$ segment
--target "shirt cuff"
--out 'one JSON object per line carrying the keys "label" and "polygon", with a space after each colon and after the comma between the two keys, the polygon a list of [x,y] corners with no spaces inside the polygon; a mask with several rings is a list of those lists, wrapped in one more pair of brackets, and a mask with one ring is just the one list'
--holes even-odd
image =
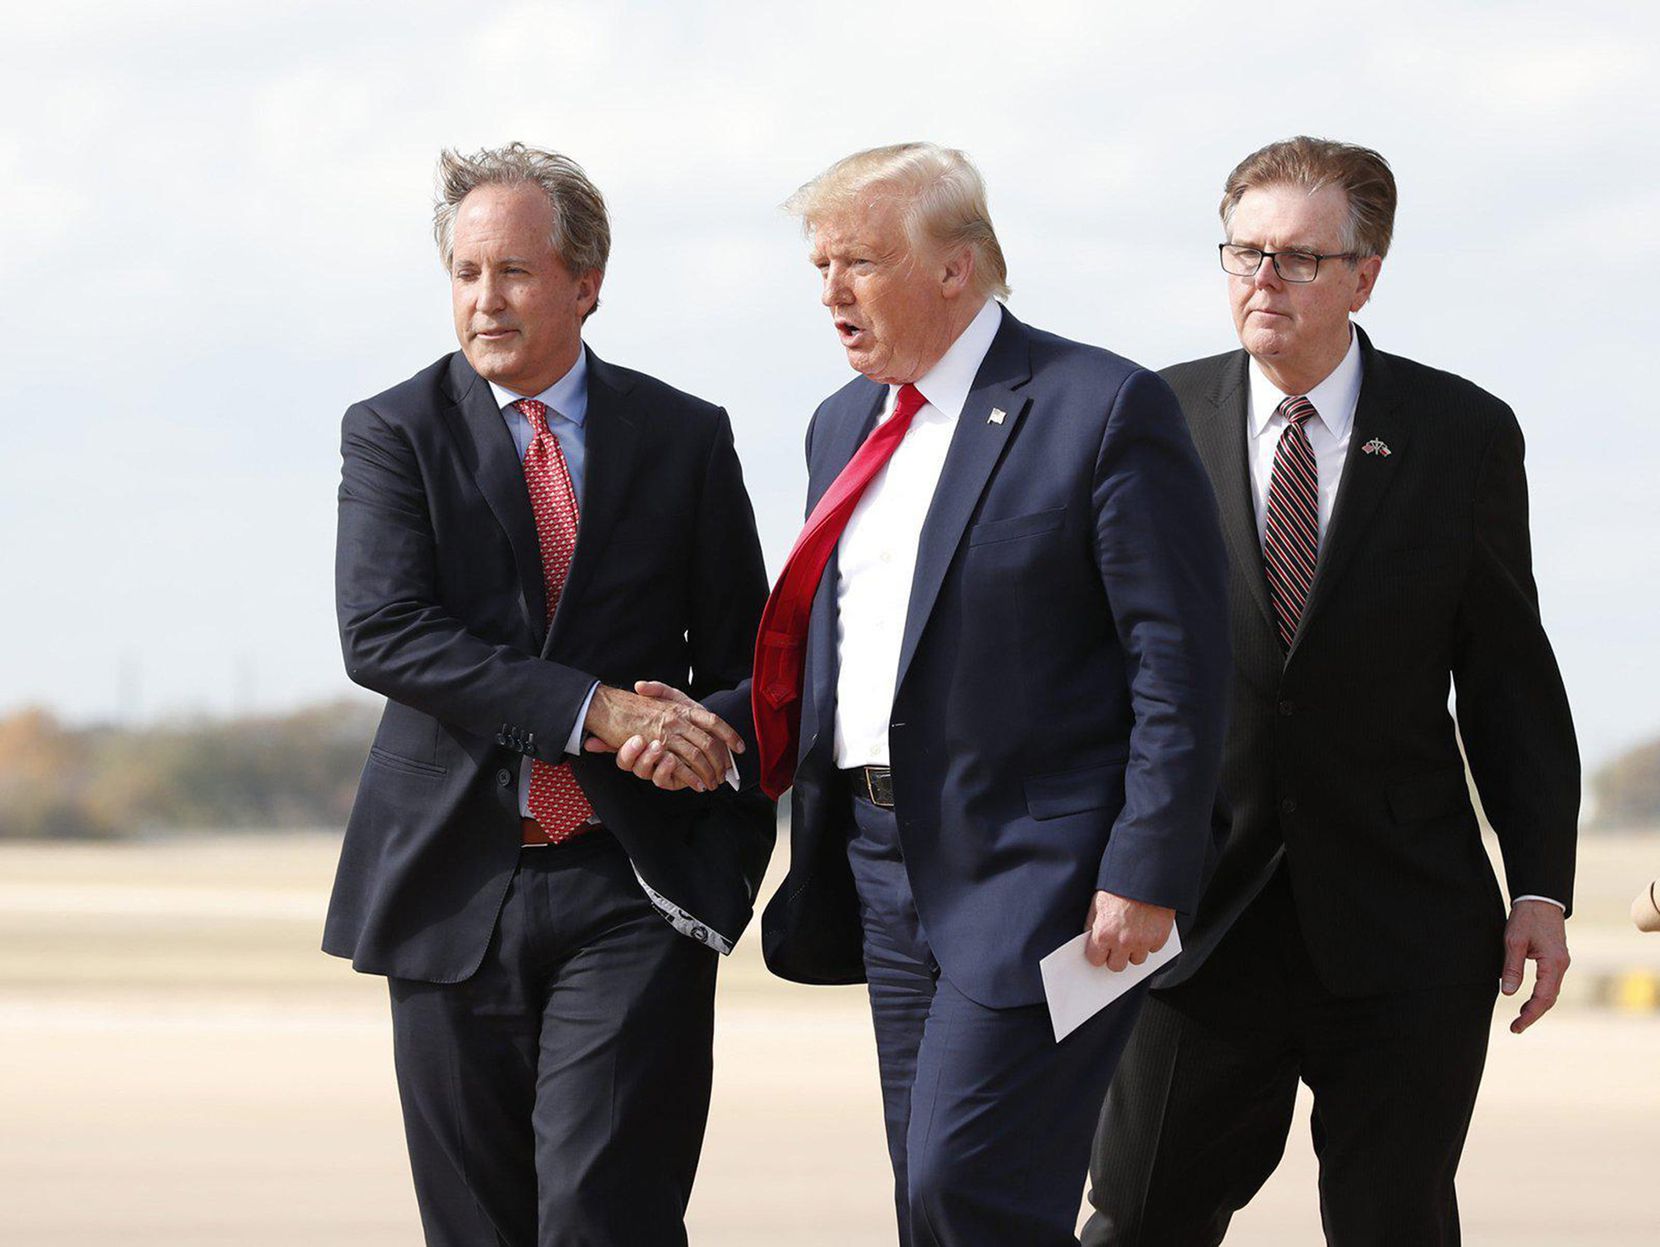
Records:
{"label": "shirt cuff", "polygon": [[1541,901],[1556,906],[1566,912],[1566,905],[1562,902],[1548,897],[1537,895],[1523,895],[1512,898],[1512,909],[1516,903],[1523,901]]}
{"label": "shirt cuff", "polygon": [[600,682],[596,680],[589,690],[582,704],[565,747],[566,754],[579,755],[582,751],[585,721],[592,701],[597,691]]}

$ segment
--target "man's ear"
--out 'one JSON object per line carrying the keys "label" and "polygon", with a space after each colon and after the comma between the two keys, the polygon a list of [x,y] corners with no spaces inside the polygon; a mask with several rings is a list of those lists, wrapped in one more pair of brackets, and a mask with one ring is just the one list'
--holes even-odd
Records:
{"label": "man's ear", "polygon": [[944,258],[941,273],[942,294],[949,299],[960,298],[972,288],[975,269],[975,258],[973,248],[965,244],[946,254]]}
{"label": "man's ear", "polygon": [[1349,311],[1358,312],[1367,304],[1373,292],[1381,270],[1382,258],[1377,256],[1369,256],[1357,262],[1357,287]]}
{"label": "man's ear", "polygon": [[597,303],[604,275],[602,270],[594,269],[586,272],[579,279],[577,285],[578,304],[582,316],[586,317]]}

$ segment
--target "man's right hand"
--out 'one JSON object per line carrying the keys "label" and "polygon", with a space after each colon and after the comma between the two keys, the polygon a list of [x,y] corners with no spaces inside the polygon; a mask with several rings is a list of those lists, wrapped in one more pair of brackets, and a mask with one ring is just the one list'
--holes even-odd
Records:
{"label": "man's right hand", "polygon": [[721,719],[682,692],[656,682],[638,681],[635,693],[600,685],[590,705],[583,729],[591,735],[585,747],[593,752],[618,752],[618,765],[667,789],[691,787],[698,791],[712,791],[723,779],[731,763],[731,753],[745,750],[741,736]]}

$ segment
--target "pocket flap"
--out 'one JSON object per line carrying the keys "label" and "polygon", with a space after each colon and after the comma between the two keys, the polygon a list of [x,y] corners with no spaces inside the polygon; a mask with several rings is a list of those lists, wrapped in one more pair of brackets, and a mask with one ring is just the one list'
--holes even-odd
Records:
{"label": "pocket flap", "polygon": [[1029,777],[1023,782],[1029,814],[1036,819],[1047,819],[1108,806],[1121,800],[1124,770],[1123,759],[1065,772]]}
{"label": "pocket flap", "polygon": [[968,542],[970,546],[1039,534],[1060,528],[1064,521],[1066,507],[1060,507],[1043,511],[1000,519],[987,520],[976,524],[969,530]]}

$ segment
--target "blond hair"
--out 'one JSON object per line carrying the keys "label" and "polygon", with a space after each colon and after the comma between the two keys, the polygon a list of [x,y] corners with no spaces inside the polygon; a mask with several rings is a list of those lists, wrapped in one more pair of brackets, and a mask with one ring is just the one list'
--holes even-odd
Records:
{"label": "blond hair", "polygon": [[990,219],[985,184],[979,172],[964,152],[919,141],[859,151],[838,161],[796,191],[783,205],[810,230],[816,222],[886,193],[905,197],[903,220],[913,248],[927,242],[948,249],[967,245],[974,256],[973,281],[978,294],[1004,300],[1010,295],[1005,259]]}

